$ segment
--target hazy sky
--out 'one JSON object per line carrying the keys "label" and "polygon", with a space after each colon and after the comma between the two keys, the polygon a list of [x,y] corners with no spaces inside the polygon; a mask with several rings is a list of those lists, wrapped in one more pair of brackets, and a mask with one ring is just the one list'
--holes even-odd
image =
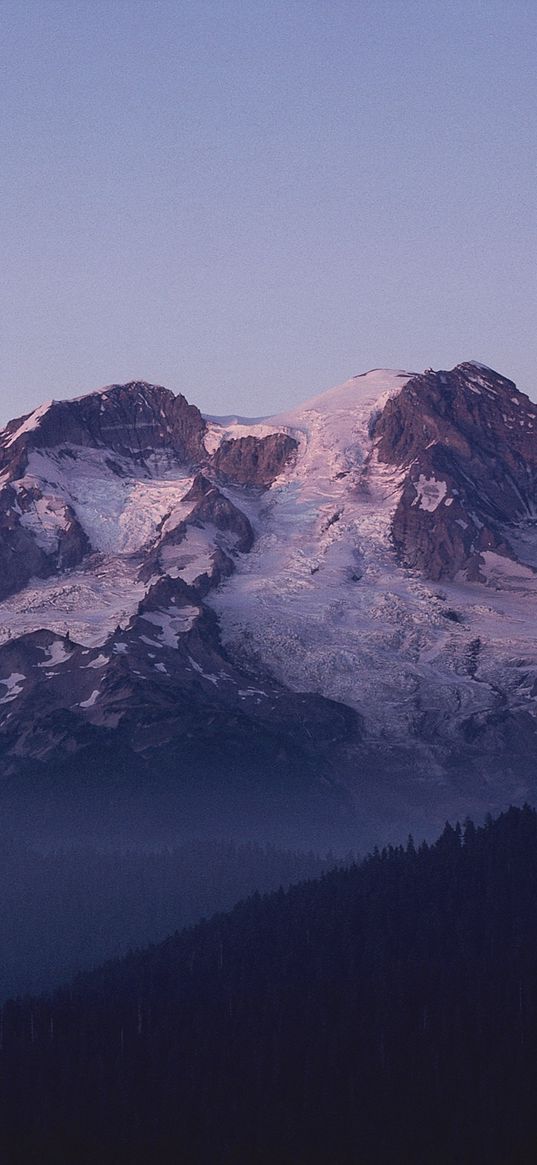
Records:
{"label": "hazy sky", "polygon": [[22,413],[47,398],[74,395],[112,381],[145,378],[183,392],[207,412],[272,412],[370,367],[439,368],[473,357],[497,368],[537,397],[537,173],[537,6],[533,0],[165,0],[0,0],[2,74],[1,189],[0,419]]}

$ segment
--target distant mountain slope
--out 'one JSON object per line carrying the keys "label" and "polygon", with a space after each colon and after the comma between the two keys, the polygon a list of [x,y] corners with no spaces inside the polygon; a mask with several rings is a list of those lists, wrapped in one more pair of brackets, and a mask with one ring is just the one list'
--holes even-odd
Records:
{"label": "distant mountain slope", "polygon": [[228,1165],[411,1165],[530,1165],[537,1151],[537,815],[528,808],[512,811],[481,829],[447,827],[434,847],[389,849],[360,865],[261,899],[256,897],[154,948],[108,966],[50,998],[10,1003],[2,1011],[0,1138],[6,1163],[103,1165],[118,1161]]}
{"label": "distant mountain slope", "polygon": [[[369,371],[277,418],[206,418],[182,396],[143,382],[110,386],[73,401],[50,402],[0,432],[0,798],[7,806],[29,785],[91,796],[101,768],[116,797],[118,773],[131,788],[174,791],[173,816],[228,813],[237,822],[248,803],[257,823],[279,822],[290,797],[296,827],[322,821],[364,829],[359,843],[415,826],[430,831],[449,813],[477,813],[534,795],[536,766],[537,408],[510,380],[471,361],[449,372]],[[51,798],[52,817],[65,792]]]}

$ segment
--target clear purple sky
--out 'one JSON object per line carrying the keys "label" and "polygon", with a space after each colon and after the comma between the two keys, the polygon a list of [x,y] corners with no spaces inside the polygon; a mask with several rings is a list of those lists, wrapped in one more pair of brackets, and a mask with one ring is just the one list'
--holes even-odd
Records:
{"label": "clear purple sky", "polygon": [[165,384],[212,412],[272,412],[372,366],[447,367],[472,357],[498,368],[537,396],[537,81],[537,4],[532,0],[100,0],[0,0],[2,31],[0,421],[29,410],[44,399],[74,395],[112,381],[142,378]]}

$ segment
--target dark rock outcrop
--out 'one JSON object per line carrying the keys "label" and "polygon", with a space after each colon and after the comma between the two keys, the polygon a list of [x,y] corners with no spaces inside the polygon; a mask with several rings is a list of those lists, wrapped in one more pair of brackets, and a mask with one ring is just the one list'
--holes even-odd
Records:
{"label": "dark rock outcrop", "polygon": [[209,480],[203,473],[199,473],[182,501],[183,508],[191,507],[187,515],[161,535],[147,556],[139,574],[141,581],[149,581],[157,573],[165,573],[165,556],[175,547],[180,547],[185,540],[189,527],[201,528],[208,526],[221,533],[225,542],[225,547],[216,545],[211,556],[213,567],[210,574],[205,576],[205,583],[202,587],[203,593],[233,572],[234,566],[230,553],[248,553],[254,541],[253,529],[246,515]]}
{"label": "dark rock outcrop", "polygon": [[[36,486],[22,487],[17,490],[11,485],[6,485],[0,492],[0,600],[23,589],[31,578],[46,578],[58,572],[78,565],[90,549],[90,543],[73,510],[63,499],[51,497],[46,498]],[[47,519],[53,520],[52,530],[46,530]]]}
{"label": "dark rock outcrop", "polygon": [[448,372],[429,372],[412,378],[396,397],[388,402],[375,423],[374,433],[379,461],[400,467],[406,472],[401,497],[393,519],[393,539],[404,563],[431,578],[454,577],[461,569],[474,579],[480,576],[481,553],[487,550],[514,558],[508,527],[532,516],[537,496],[537,407],[509,380],[484,367],[467,362]]}
{"label": "dark rock outcrop", "polygon": [[210,523],[221,532],[233,534],[236,539],[236,550],[245,553],[250,550],[254,539],[252,527],[246,515],[235,505],[207,478],[203,474],[199,474],[195,479],[191,489],[183,500],[184,504],[195,502],[188,519],[189,524],[200,523]]}
{"label": "dark rock outcrop", "polygon": [[28,422],[32,414],[18,422],[12,422],[4,432],[1,467],[25,450],[38,449],[54,449],[60,446],[75,446],[104,448],[142,463],[151,453],[168,450],[179,462],[202,461],[205,456],[203,441],[206,426],[198,407],[189,404],[181,394],[176,396],[168,389],[143,382],[131,382],[124,385],[113,385],[99,392],[89,394],[77,400],[52,402],[42,410],[31,428],[25,429],[24,422]]}
{"label": "dark rock outcrop", "polygon": [[237,484],[268,488],[280,474],[298,448],[298,442],[292,437],[283,433],[274,433],[262,438],[249,436],[223,441],[211,459],[211,465],[222,479]]}

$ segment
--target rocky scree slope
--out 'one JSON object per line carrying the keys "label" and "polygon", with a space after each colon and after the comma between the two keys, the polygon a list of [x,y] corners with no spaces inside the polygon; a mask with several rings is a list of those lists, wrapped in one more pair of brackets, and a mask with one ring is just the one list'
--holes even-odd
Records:
{"label": "rocky scree slope", "polygon": [[415,374],[374,370],[273,419],[206,418],[182,396],[143,382],[111,386],[73,401],[51,402],[7,425],[0,436],[0,764],[3,791],[9,797],[28,779],[66,784],[75,798],[103,772],[126,788],[174,788],[180,813],[212,796],[218,814],[228,802],[238,814],[250,798],[266,818],[268,796],[277,818],[294,803],[299,816],[345,816],[375,833],[420,826],[433,829],[446,813],[476,812],[532,795],[536,747],[537,652],[535,642],[537,408],[511,381],[472,361],[450,371]]}

